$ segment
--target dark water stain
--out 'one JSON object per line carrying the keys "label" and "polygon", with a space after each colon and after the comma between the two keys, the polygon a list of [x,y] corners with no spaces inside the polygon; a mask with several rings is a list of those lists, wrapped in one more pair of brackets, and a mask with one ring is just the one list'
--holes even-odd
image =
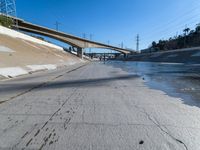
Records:
{"label": "dark water stain", "polygon": [[6,102],[7,101],[0,101],[0,104],[2,104]]}

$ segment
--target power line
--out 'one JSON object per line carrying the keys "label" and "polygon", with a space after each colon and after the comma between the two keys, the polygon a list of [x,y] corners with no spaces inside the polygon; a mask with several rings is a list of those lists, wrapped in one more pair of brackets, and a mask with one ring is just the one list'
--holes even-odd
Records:
{"label": "power line", "polygon": [[160,28],[160,30],[158,30],[158,29],[151,33],[150,34],[146,33],[147,34],[151,37],[153,35],[160,34],[164,32],[176,29],[183,26],[183,24],[187,23],[189,25],[193,23],[196,23],[200,21],[200,17],[199,16],[195,17],[197,16],[193,17],[191,17],[185,20],[190,20],[191,21],[187,21],[187,22],[184,20],[182,20],[178,22],[171,25],[170,25]]}
{"label": "power line", "polygon": [[192,17],[192,20],[190,17],[190,22],[188,22],[182,21],[180,25],[180,23],[178,24],[174,24],[174,26],[172,27],[170,27],[163,29],[159,31],[160,30],[153,32],[155,33],[149,34],[147,34],[149,35],[144,37],[147,39],[154,37],[154,36],[159,34],[159,35],[163,36],[161,35],[165,35],[172,31],[174,32],[178,30],[180,31],[180,30],[182,31],[184,27],[185,23],[187,23],[187,25],[194,27],[200,20],[199,16],[198,18],[196,17]]}
{"label": "power line", "polygon": [[[184,17],[190,15],[192,13],[192,16],[194,16],[193,12],[197,10],[199,10],[199,4],[196,4],[198,5],[194,5],[196,6],[192,8],[188,11],[187,11],[180,15],[176,17],[171,20],[170,20],[166,23],[155,27],[155,28],[152,29],[152,32],[155,32],[153,31],[160,29],[158,28],[162,28],[163,30],[163,26],[166,27],[167,27],[172,24],[173,26],[174,22],[181,20],[179,19],[182,18],[184,19]],[[191,16],[188,17],[190,18]],[[198,12],[197,13],[198,15]]]}
{"label": "power line", "polygon": [[[160,25],[155,28],[152,31],[148,32],[145,35],[144,34],[146,43],[148,43],[147,41],[153,42],[152,37],[156,37],[156,39],[162,39],[162,36],[166,38],[166,35],[169,36],[169,31],[172,34],[173,31],[175,36],[177,33],[177,30],[181,30],[181,34],[182,32],[185,24],[189,25],[192,28],[194,28],[196,24],[200,22],[200,18],[198,13],[197,10],[199,10],[199,3],[196,3],[194,8],[190,7],[190,10],[186,11],[184,11],[185,9],[185,7],[184,6],[184,10],[180,12],[185,12],[181,15],[180,15],[174,18],[170,21],[169,20],[166,24]],[[190,0],[189,4],[191,5],[192,2]],[[196,2],[196,0],[193,1]],[[176,31],[176,34],[175,33]],[[154,40],[155,42],[155,39]]]}
{"label": "power line", "polygon": [[[175,24],[174,27],[169,27],[165,29],[164,29],[161,31],[157,31],[152,34],[151,34],[147,36],[146,37],[146,38],[150,38],[154,37],[154,36],[159,34],[160,36],[165,35],[170,33],[168,32],[176,31],[177,33],[177,30],[182,31],[184,29],[185,25],[184,23],[186,23],[186,22],[182,22],[182,24]],[[188,23],[187,21],[187,24],[187,25],[192,26],[193,25],[194,26],[199,22],[200,18],[195,18],[191,19],[193,21]]]}
{"label": "power line", "polygon": [[[200,19],[198,13],[194,13],[196,14],[192,13],[192,14],[190,13],[194,11],[193,9],[189,11],[184,13],[185,14],[181,16],[175,19],[174,19],[166,24],[167,25],[160,25],[160,28],[153,28],[155,29],[151,31],[153,32],[148,32],[145,34],[150,35],[146,37],[152,37],[152,35],[162,34],[162,33],[170,30],[170,31],[174,29],[175,28],[176,28],[181,25],[182,26],[186,23],[185,20],[190,20],[186,22],[188,23],[186,24],[192,24],[191,21],[196,20],[195,24],[196,23],[199,22]],[[197,9],[199,7],[198,5]]]}
{"label": "power line", "polygon": [[[195,16],[196,17],[191,17],[185,18],[185,19],[171,25],[167,27],[165,25],[165,28],[160,29],[162,30],[157,30],[156,33],[158,33],[159,31],[159,33],[163,31],[165,31],[169,29],[173,29],[173,27],[176,27],[181,25],[181,26],[186,23],[189,24],[191,24],[191,21],[195,21],[193,20],[198,21],[200,18],[198,18]],[[186,22],[185,20],[190,20],[190,22]]]}

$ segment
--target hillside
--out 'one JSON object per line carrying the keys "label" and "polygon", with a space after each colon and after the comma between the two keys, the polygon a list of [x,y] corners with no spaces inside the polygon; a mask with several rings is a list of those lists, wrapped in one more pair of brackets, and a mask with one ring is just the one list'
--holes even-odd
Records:
{"label": "hillside", "polygon": [[179,49],[187,48],[198,47],[200,46],[200,24],[197,24],[196,28],[193,30],[189,29],[191,28],[186,28],[183,30],[183,34],[174,36],[175,37],[171,37],[167,40],[160,40],[157,42],[153,41],[152,44],[152,46],[145,50],[142,50],[142,53],[146,53],[159,51],[163,51]]}

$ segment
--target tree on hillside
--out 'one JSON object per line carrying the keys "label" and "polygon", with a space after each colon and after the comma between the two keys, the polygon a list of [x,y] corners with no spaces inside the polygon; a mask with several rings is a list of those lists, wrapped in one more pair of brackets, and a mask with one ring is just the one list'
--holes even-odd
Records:
{"label": "tree on hillside", "polygon": [[165,40],[159,40],[158,45],[159,49],[161,50],[165,50],[165,46],[166,42]]}
{"label": "tree on hillside", "polygon": [[10,28],[11,28],[11,27],[13,24],[14,23],[12,19],[2,15],[0,15],[0,25]]}
{"label": "tree on hillside", "polygon": [[198,24],[197,25],[195,30],[198,34],[200,31],[200,23]]}
{"label": "tree on hillside", "polygon": [[158,51],[169,50],[180,49],[184,48],[195,47],[200,46],[200,23],[199,23],[194,30],[189,29],[191,28],[186,27],[183,31],[184,34],[177,35],[173,37],[171,37],[167,40],[159,40],[159,42],[155,43],[157,42],[153,41],[151,47],[148,49],[152,49]]}
{"label": "tree on hillside", "polygon": [[184,47],[186,47],[187,43],[187,36],[190,30],[190,28],[186,28],[183,30],[184,34]]}
{"label": "tree on hillside", "polygon": [[182,31],[186,34],[184,35],[188,35],[188,34],[190,30],[190,28],[186,28]]}
{"label": "tree on hillside", "polygon": [[157,45],[155,41],[153,41],[152,44],[152,48],[156,48]]}

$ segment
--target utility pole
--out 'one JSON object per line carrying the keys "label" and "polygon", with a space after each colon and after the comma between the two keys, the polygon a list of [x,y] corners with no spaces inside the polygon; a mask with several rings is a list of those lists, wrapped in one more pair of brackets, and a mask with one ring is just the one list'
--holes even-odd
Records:
{"label": "utility pole", "polygon": [[86,39],[86,33],[83,33],[82,35],[83,39]]}
{"label": "utility pole", "polygon": [[[110,45],[110,41],[108,39],[107,44],[108,45]],[[111,56],[113,52],[111,48],[110,54],[111,52]]]}
{"label": "utility pole", "polygon": [[122,41],[121,46],[122,50],[123,49],[124,45]]}
{"label": "utility pole", "polygon": [[136,50],[139,51],[139,45],[140,39],[139,34],[137,34],[136,41]]}
{"label": "utility pole", "polygon": [[178,38],[178,32],[177,30],[175,38]]}
{"label": "utility pole", "polygon": [[56,27],[56,31],[60,30],[59,29],[59,25],[61,25],[61,22],[60,24],[57,20],[55,24]]}
{"label": "utility pole", "polygon": [[[83,39],[88,39],[86,37],[86,33],[83,33]],[[87,52],[85,51],[86,43],[87,42],[84,42],[84,48],[83,53]]]}
{"label": "utility pole", "polygon": [[[108,39],[107,44],[108,45],[110,45],[110,41]],[[112,49],[110,52],[112,53]]]}
{"label": "utility pole", "polygon": [[90,40],[94,39],[93,38],[93,34],[90,34]]}
{"label": "utility pole", "polygon": [[186,24],[185,26],[184,33],[185,31],[184,38],[184,48],[186,48],[186,44],[187,36],[187,29],[189,29]]}
{"label": "utility pole", "polygon": [[[90,34],[90,41],[92,41],[93,36],[94,35]],[[91,53],[91,47],[89,50],[89,53]]]}

